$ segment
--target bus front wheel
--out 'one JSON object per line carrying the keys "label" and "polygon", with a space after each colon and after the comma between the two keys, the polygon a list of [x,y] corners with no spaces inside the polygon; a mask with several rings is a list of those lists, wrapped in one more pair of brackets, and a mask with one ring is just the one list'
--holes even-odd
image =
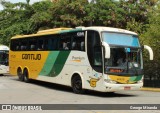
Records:
{"label": "bus front wheel", "polygon": [[83,94],[84,93],[84,89],[82,89],[82,81],[80,76],[79,75],[75,75],[74,77],[73,75],[72,82],[72,86],[73,92],[79,94]]}

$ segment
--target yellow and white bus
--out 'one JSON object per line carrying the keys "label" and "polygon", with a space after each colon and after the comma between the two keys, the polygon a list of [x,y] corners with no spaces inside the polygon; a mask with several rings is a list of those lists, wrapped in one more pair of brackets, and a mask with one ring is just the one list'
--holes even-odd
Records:
{"label": "yellow and white bus", "polygon": [[0,75],[7,74],[9,73],[9,65],[8,61],[9,53],[9,47],[8,47],[4,45],[0,45]]}
{"label": "yellow and white bus", "polygon": [[[136,90],[140,89],[143,85],[143,70],[142,49],[137,34],[133,32],[121,29],[116,28],[104,27],[79,27],[75,28],[58,28],[40,31],[38,33],[29,35],[19,35],[11,38],[11,43],[9,57],[10,74],[14,75],[18,75],[20,80],[28,82],[31,79],[39,80],[59,84],[70,86],[72,87],[75,93],[83,93],[84,89],[86,89],[104,92],[112,92],[120,90]],[[148,46],[143,46],[149,51],[151,61],[153,58],[153,53],[152,49]]]}

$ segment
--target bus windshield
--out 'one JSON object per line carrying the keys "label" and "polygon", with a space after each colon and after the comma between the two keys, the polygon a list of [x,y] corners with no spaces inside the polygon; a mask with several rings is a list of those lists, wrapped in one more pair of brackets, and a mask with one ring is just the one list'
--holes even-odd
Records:
{"label": "bus windshield", "polygon": [[118,33],[113,33],[103,32],[102,34],[103,40],[109,44],[110,45],[117,45],[121,46],[136,47],[140,47],[139,41],[137,36],[135,35],[126,34]]}
{"label": "bus windshield", "polygon": [[132,35],[125,34],[111,33],[105,33],[107,32],[103,33],[102,32],[103,40],[106,42],[110,45],[111,51],[111,55],[110,59],[105,59],[105,69],[106,73],[114,74],[117,73],[124,75],[124,74],[129,75],[137,75],[142,74],[142,55],[139,42],[137,37]]}
{"label": "bus windshield", "polygon": [[5,50],[2,51],[1,49],[0,54],[0,65],[8,65],[8,63],[9,51],[3,51]]}

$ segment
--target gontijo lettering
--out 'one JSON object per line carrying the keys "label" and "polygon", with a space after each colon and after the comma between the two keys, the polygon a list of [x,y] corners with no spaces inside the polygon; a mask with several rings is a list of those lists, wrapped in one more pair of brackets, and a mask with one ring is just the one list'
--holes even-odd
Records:
{"label": "gontijo lettering", "polygon": [[22,59],[29,60],[41,60],[41,54],[22,54]]}

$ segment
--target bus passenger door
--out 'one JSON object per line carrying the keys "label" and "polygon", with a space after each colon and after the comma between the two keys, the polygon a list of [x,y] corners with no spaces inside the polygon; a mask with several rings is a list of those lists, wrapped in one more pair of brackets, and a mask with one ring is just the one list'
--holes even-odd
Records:
{"label": "bus passenger door", "polygon": [[98,87],[101,87],[102,83],[100,82],[104,81],[102,79],[102,72],[103,68],[102,70],[103,65],[102,60],[102,48],[100,42],[101,42],[100,40],[100,36],[98,32],[94,31],[87,31],[87,52],[89,63],[91,67],[92,72],[91,73],[88,79],[90,80],[88,80],[90,84],[90,85],[92,88],[93,89],[101,89]]}

